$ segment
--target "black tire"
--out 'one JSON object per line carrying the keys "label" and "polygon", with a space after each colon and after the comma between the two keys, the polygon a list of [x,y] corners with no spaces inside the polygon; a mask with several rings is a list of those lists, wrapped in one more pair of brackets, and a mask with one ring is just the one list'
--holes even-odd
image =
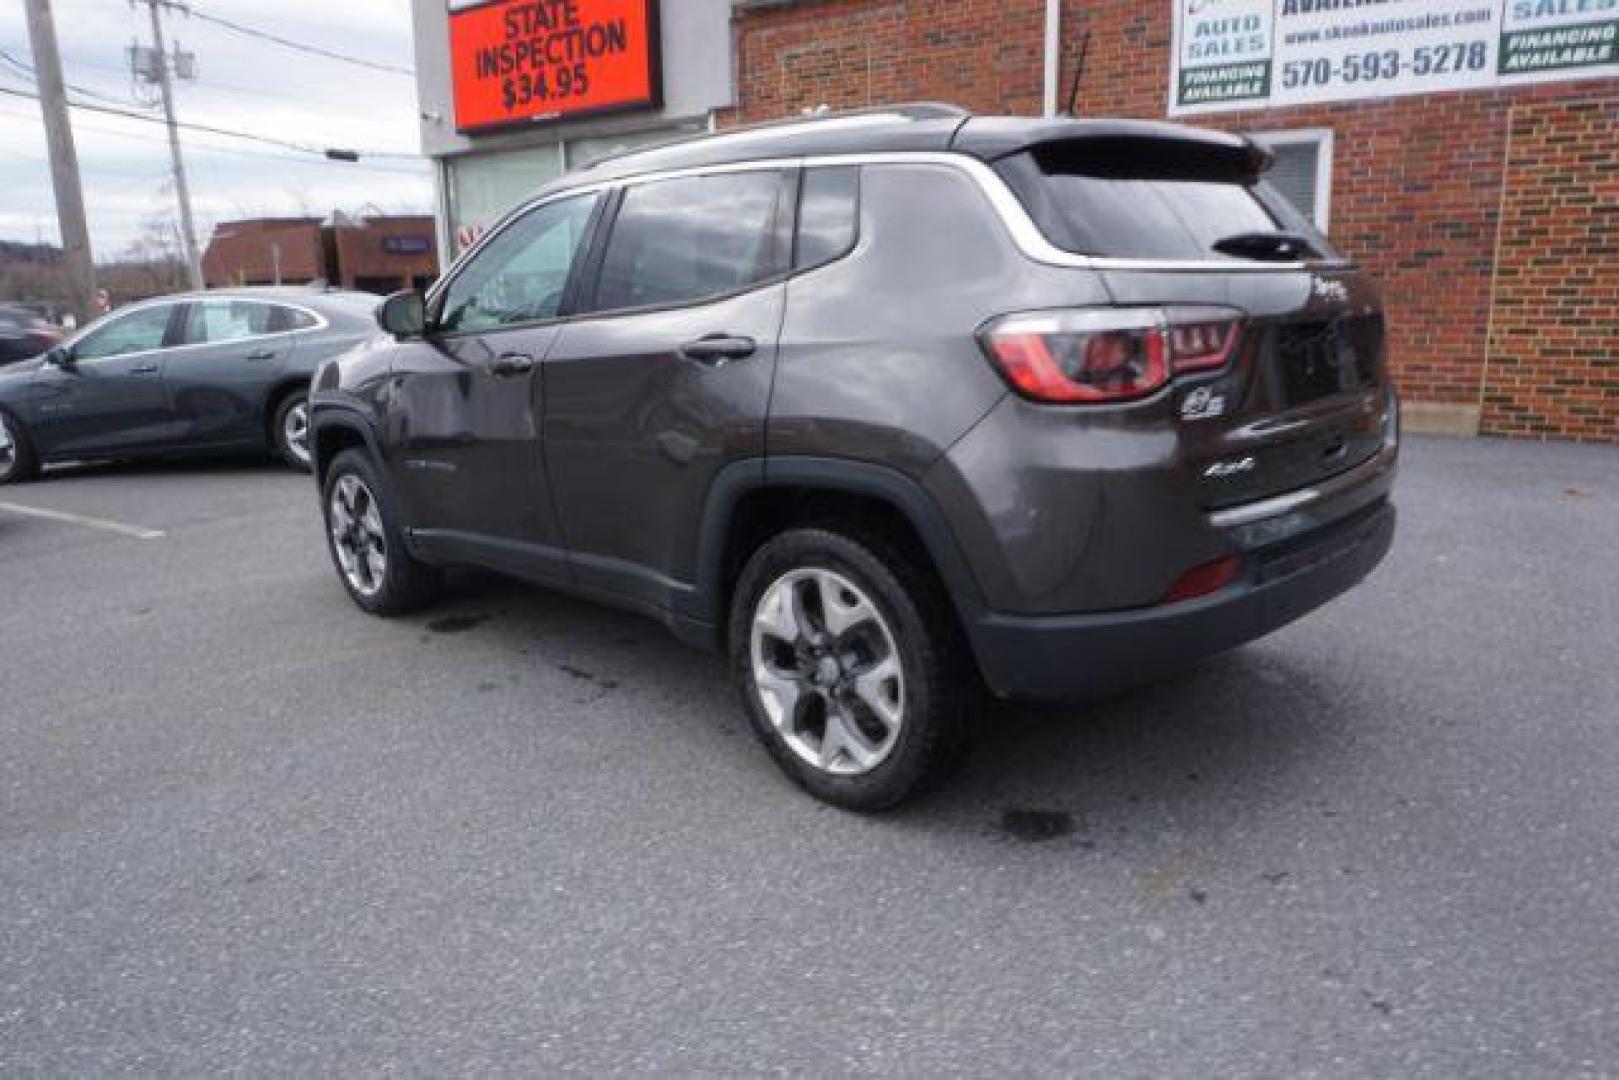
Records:
{"label": "black tire", "polygon": [[23,425],[10,414],[0,409],[0,424],[4,426],[10,445],[9,451],[0,450],[0,485],[27,481],[38,474],[39,463]]}
{"label": "black tire", "polygon": [[[312,467],[308,441],[307,406],[307,392],[300,390],[289,394],[277,405],[272,419],[271,440],[278,456],[291,468],[305,472],[311,471]],[[301,449],[290,440],[287,430],[289,416],[296,410],[302,410],[304,439]]]}
{"label": "black tire", "polygon": [[[779,534],[757,550],[744,567],[734,593],[728,635],[732,672],[754,730],[784,772],[813,796],[846,810],[869,812],[889,808],[917,794],[948,773],[964,757],[983,692],[950,601],[932,572],[901,546],[871,535],[852,536],[819,528],[801,528]],[[800,570],[831,570],[862,590],[886,623],[904,676],[902,718],[886,757],[868,771],[842,776],[811,763],[792,747],[768,716],[754,673],[752,632],[756,609],[772,585]]]}
{"label": "black tire", "polygon": [[[364,610],[377,616],[393,616],[414,610],[432,599],[442,585],[442,571],[413,558],[406,547],[397,504],[382,473],[363,450],[351,448],[338,454],[329,468],[322,489],[322,509],[328,548],[340,581],[355,603]],[[354,477],[375,504],[383,542],[383,572],[375,577],[375,589],[368,591],[352,580],[340,552],[337,532],[334,528],[334,494],[345,477]]]}

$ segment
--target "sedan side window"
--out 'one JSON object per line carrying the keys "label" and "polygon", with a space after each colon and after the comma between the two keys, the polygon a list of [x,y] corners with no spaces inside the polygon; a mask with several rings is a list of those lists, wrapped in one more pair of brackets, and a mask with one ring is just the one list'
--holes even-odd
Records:
{"label": "sedan side window", "polygon": [[103,326],[91,331],[73,346],[73,357],[78,360],[91,360],[157,349],[163,347],[173,305],[162,304],[141,309],[117,317]]}
{"label": "sedan side window", "polygon": [[505,325],[547,320],[558,316],[568,278],[599,196],[593,193],[551,202],[534,209],[496,235],[448,285],[436,328],[443,332],[482,330]]}
{"label": "sedan side window", "polygon": [[785,174],[774,170],[696,176],[634,185],[626,190],[606,248],[593,309],[603,311],[694,302],[739,291],[785,272],[788,254],[778,224]]}
{"label": "sedan side window", "polygon": [[281,305],[269,305],[270,311],[268,328],[271,333],[308,329],[318,325],[317,318],[305,310]]}
{"label": "sedan side window", "polygon": [[184,344],[218,344],[261,335],[272,332],[272,316],[275,308],[268,304],[240,300],[214,299],[189,304],[182,340]]}

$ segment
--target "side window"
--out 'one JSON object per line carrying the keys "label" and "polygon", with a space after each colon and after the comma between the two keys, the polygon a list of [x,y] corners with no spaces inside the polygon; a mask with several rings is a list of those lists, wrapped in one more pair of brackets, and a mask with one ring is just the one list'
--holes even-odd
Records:
{"label": "side window", "polygon": [[271,333],[272,314],[275,309],[269,304],[237,300],[217,299],[190,303],[187,313],[182,338],[184,344],[218,344]]}
{"label": "side window", "polygon": [[627,189],[606,247],[593,309],[603,311],[692,302],[738,291],[783,272],[788,258],[776,228],[785,175],[779,171],[756,171],[688,177],[634,185]]}
{"label": "side window", "polygon": [[74,359],[91,360],[162,348],[173,308],[172,304],[159,304],[116,317],[105,325],[90,332],[73,346]]}
{"label": "side window", "polygon": [[531,211],[496,235],[449,284],[438,316],[437,329],[444,332],[475,330],[554,318],[559,312],[567,280],[599,195],[592,193],[546,204]]}
{"label": "side window", "polygon": [[268,328],[271,333],[308,329],[317,326],[317,319],[307,311],[278,304],[271,305]]}
{"label": "side window", "polygon": [[807,269],[833,261],[848,253],[855,245],[858,223],[859,168],[852,166],[808,168],[803,172],[794,254],[794,269]]}

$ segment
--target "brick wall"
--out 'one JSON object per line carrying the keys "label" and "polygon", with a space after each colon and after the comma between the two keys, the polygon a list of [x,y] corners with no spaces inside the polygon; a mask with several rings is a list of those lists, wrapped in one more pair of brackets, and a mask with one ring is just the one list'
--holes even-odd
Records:
{"label": "brick wall", "polygon": [[[367,217],[355,225],[339,225],[331,229],[336,265],[336,283],[344,287],[388,291],[424,284],[438,275],[434,222],[430,216]],[[395,240],[405,240],[405,250],[389,250]],[[421,244],[424,250],[410,250]]]}
{"label": "brick wall", "polygon": [[[1540,124],[1555,147],[1562,127],[1613,114],[1619,79],[1550,83],[1504,91],[1451,93],[1325,106],[1199,116],[1193,122],[1247,132],[1329,126],[1335,133],[1331,234],[1336,243],[1366,265],[1383,284],[1389,314],[1391,366],[1408,402],[1439,407],[1471,423],[1485,399],[1486,369],[1493,388],[1509,368],[1538,387],[1586,375],[1565,370],[1566,357],[1523,347],[1545,335],[1526,335],[1508,352],[1504,325],[1490,336],[1492,296],[1502,299],[1495,264],[1496,244],[1516,259],[1515,235],[1537,203],[1518,204],[1516,191],[1561,190],[1568,166],[1583,166],[1594,203],[1576,205],[1582,224],[1565,224],[1596,249],[1590,275],[1550,318],[1567,327],[1586,297],[1614,296],[1613,192],[1611,158],[1600,158],[1603,131],[1588,131],[1581,150],[1547,156],[1528,151],[1507,162],[1508,124]],[[920,99],[953,101],[981,113],[1037,113],[1042,99],[1044,0],[959,0],[804,0],[737,7],[738,121],[779,118],[822,103],[838,108]],[[1170,0],[1064,0],[1063,94],[1066,98],[1083,32],[1093,32],[1077,105],[1081,114],[1163,119],[1167,104],[1172,25]],[[1527,403],[1524,387],[1511,391],[1515,399],[1483,409],[1482,431],[1614,440],[1619,404],[1599,383],[1614,372],[1597,357],[1581,359],[1593,381]],[[1551,264],[1513,288],[1553,288]],[[1579,348],[1615,355],[1612,336]],[[1616,139],[1611,122],[1606,133],[1609,153]],[[1571,411],[1576,403],[1596,416]]]}
{"label": "brick wall", "polygon": [[1510,110],[1505,195],[1483,402],[1487,431],[1619,442],[1619,97],[1601,101],[1525,103]]}
{"label": "brick wall", "polygon": [[837,109],[920,99],[952,102],[982,113],[1037,114],[1042,105],[1044,0],[816,0],[808,3],[759,5],[740,9],[737,26],[738,102],[735,119],[744,122],[780,118],[823,104]]}
{"label": "brick wall", "polygon": [[279,248],[280,279],[285,283],[306,283],[326,276],[326,261],[319,218],[267,218],[218,223],[202,256],[205,279],[210,287],[224,287],[248,284],[267,284],[274,281],[276,260],[274,249]]}

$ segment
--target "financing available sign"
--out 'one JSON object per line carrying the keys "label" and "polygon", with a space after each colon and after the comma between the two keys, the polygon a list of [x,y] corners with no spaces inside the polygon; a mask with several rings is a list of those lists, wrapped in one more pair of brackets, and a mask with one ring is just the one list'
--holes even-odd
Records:
{"label": "financing available sign", "polygon": [[456,130],[471,132],[630,108],[658,106],[661,102],[657,0],[449,0],[450,48]]}
{"label": "financing available sign", "polygon": [[1494,87],[1591,76],[1619,76],[1619,0],[1175,0],[1174,49],[1170,91],[1170,113],[1277,107]]}

